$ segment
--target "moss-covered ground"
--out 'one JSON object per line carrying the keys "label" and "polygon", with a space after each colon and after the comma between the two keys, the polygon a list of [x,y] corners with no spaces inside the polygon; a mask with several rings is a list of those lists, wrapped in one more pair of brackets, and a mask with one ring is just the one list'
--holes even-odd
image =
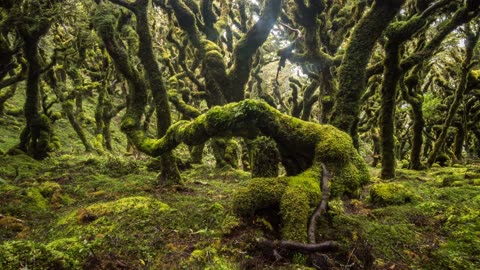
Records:
{"label": "moss-covered ground", "polygon": [[[206,155],[203,165],[194,165],[181,171],[186,185],[167,188],[158,187],[154,160],[142,156],[126,155],[121,132],[114,131],[115,152],[111,154],[83,153],[81,145],[66,121],[62,119],[54,124],[62,143],[61,148],[44,161],[36,161],[24,155],[0,156],[0,269],[307,269],[305,256],[297,254],[274,253],[255,248],[255,238],[280,236],[274,216],[279,213],[268,213],[263,217],[243,219],[234,216],[232,202],[236,191],[249,184],[250,174],[240,170],[216,169],[210,154]],[[322,218],[318,230],[320,239],[340,241],[341,251],[324,254],[325,264],[334,269],[480,269],[480,163],[450,167],[437,167],[421,172],[399,169],[393,181],[382,181],[378,179],[379,169],[371,168],[372,182],[363,189],[359,199],[331,200],[327,216]],[[22,123],[21,117],[1,116],[0,135],[0,150],[6,151],[16,143]],[[176,152],[181,158],[186,159],[186,146]]]}
{"label": "moss-covered ground", "polygon": [[[275,225],[262,218],[247,221],[237,218],[232,212],[232,200],[235,190],[249,182],[250,174],[237,170],[220,170],[211,165],[198,165],[183,172],[186,186],[166,189],[156,187],[156,172],[149,170],[149,160],[130,157],[116,157],[66,154],[40,162],[23,155],[0,157],[0,215],[0,265],[2,269],[17,269],[23,267],[38,269],[62,268],[105,269],[240,269],[252,267],[256,269],[272,268],[298,269],[299,265],[294,265],[288,260],[275,260],[255,250],[252,245],[255,238],[271,235]],[[478,169],[474,164],[466,167],[434,168],[427,172],[400,170],[396,179],[390,182],[376,180],[377,169],[372,169],[373,181],[364,191],[360,199],[332,201],[328,216],[320,226],[319,233],[323,239],[336,239],[342,243],[342,251],[328,255],[340,270],[340,263],[360,264],[372,269],[478,269],[480,246],[480,188],[476,174]]]}

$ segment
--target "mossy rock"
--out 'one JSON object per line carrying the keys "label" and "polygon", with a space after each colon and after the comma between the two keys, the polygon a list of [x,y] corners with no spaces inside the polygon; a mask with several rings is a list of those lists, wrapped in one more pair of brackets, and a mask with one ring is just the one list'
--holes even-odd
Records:
{"label": "mossy rock", "polygon": [[406,187],[402,184],[396,183],[379,183],[372,186],[369,193],[370,197],[370,201],[373,205],[377,206],[400,205],[414,201],[414,193],[410,189]]}
{"label": "mossy rock", "polygon": [[42,244],[30,241],[6,241],[0,245],[0,268],[4,270],[31,269],[56,269],[60,270],[65,269],[80,269],[73,259],[58,251],[52,249]]}

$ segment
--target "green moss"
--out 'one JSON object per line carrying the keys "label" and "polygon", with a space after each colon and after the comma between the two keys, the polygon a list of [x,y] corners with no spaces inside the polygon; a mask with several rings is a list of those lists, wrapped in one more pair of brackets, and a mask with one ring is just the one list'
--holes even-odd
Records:
{"label": "green moss", "polygon": [[18,239],[22,239],[26,237],[29,233],[30,232],[30,228],[26,225],[24,221],[14,217],[10,216],[6,216],[0,215],[0,239],[11,239],[15,238]]}
{"label": "green moss", "polygon": [[466,203],[449,206],[445,213],[446,221],[442,229],[448,236],[447,241],[442,241],[438,249],[433,254],[439,266],[450,269],[478,269],[478,259],[477,255],[480,251],[480,197],[477,195],[474,199]]}
{"label": "green moss", "polygon": [[278,165],[280,161],[280,154],[274,141],[267,137],[262,136],[257,138],[252,142],[253,146],[252,153],[252,177],[274,177],[278,176],[278,172],[279,168]]}
{"label": "green moss", "polygon": [[211,141],[211,145],[213,150],[213,153],[216,160],[216,168],[222,168],[226,167],[235,169],[238,168],[239,160],[239,145],[234,139],[230,138],[219,138]]}
{"label": "green moss", "polygon": [[[65,252],[80,260],[85,259],[88,254],[83,251],[87,248],[94,251],[97,257],[109,260],[109,254],[112,253],[130,258],[132,262],[128,267],[135,268],[140,267],[140,259],[146,260],[153,255],[154,250],[150,246],[157,241],[161,241],[158,237],[158,221],[162,214],[170,210],[169,206],[153,198],[137,196],[138,197],[128,197],[113,201],[101,203],[97,203],[81,209],[76,210],[62,218],[58,222],[52,231],[54,239],[68,239],[69,247],[65,247]],[[83,244],[85,248],[81,250],[78,243]]]}
{"label": "green moss", "polygon": [[250,181],[246,187],[241,188],[234,194],[233,205],[234,212],[242,216],[253,216],[257,210],[271,208],[279,207],[280,200],[288,184],[287,180],[284,178],[255,178],[250,180]]}
{"label": "green moss", "polygon": [[353,146],[351,138],[345,133],[339,130],[332,126],[326,125],[321,129],[321,133],[320,135],[322,139],[317,145],[319,157],[318,158],[325,161],[348,162],[352,157],[357,155],[355,148]]}
{"label": "green moss", "polygon": [[79,267],[74,260],[62,253],[39,243],[28,241],[7,241],[0,245],[0,268],[7,270],[26,269],[79,269]]}
{"label": "green moss", "polygon": [[380,183],[372,186],[369,193],[370,197],[370,201],[373,205],[377,206],[398,205],[408,203],[413,201],[415,197],[412,191],[408,188],[401,184],[395,183]]}
{"label": "green moss", "polygon": [[306,232],[310,215],[310,207],[309,192],[305,189],[290,185],[286,189],[281,199],[280,208],[282,219],[282,239],[289,240],[293,240],[302,242],[306,242],[307,238]]}
{"label": "green moss", "polygon": [[241,216],[251,216],[263,212],[267,212],[271,215],[270,218],[281,217],[282,222],[281,227],[281,231],[282,239],[291,240],[305,241],[307,225],[311,210],[320,200],[320,193],[318,172],[310,170],[295,177],[266,178],[254,178],[249,182],[247,186],[237,191],[234,195],[233,204],[233,208],[236,213]]}
{"label": "green moss", "polygon": [[33,204],[33,208],[34,207],[43,211],[47,210],[48,208],[48,200],[44,197],[42,195],[39,189],[37,188],[29,188],[26,190],[26,194],[29,199]]}
{"label": "green moss", "polygon": [[55,194],[53,193],[59,192],[63,189],[61,187],[59,184],[55,182],[48,181],[40,184],[39,188],[40,192],[44,198],[49,198],[53,196]]}

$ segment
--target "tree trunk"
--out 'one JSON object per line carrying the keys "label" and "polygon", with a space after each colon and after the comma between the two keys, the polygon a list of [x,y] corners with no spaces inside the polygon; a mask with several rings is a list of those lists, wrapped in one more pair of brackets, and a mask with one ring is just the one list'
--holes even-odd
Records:
{"label": "tree trunk", "polygon": [[[148,0],[137,0],[134,11],[136,18],[137,26],[136,31],[139,37],[139,48],[138,55],[145,70],[145,77],[150,86],[154,100],[157,118],[157,137],[162,137],[166,132],[172,122],[170,112],[167,93],[163,80],[162,75],[152,48],[152,41],[148,21]],[[175,158],[173,157],[173,153],[169,152],[163,154],[160,158],[162,166],[160,177],[161,184],[167,185],[182,184],[182,180],[176,164]]]}
{"label": "tree trunk", "polygon": [[331,118],[330,123],[351,135],[355,145],[358,149],[358,140],[357,127],[359,110],[361,105],[360,100],[365,90],[366,80],[366,68],[377,40],[388,25],[398,12],[403,4],[404,0],[383,1],[376,0],[370,10],[358,23],[352,33],[344,55],[343,60],[338,72],[339,84],[339,88],[334,98],[335,102]]}
{"label": "tree trunk", "polygon": [[[61,103],[62,109],[74,130],[78,136],[85,148],[85,151],[89,152],[93,150],[93,148],[89,142],[85,133],[82,127],[77,120],[74,114],[73,105],[63,94],[66,89],[66,73],[62,70],[58,70],[55,72],[50,70],[50,83],[55,94]],[[60,79],[60,83],[58,83],[58,79]]]}
{"label": "tree trunk", "polygon": [[454,163],[462,163],[463,161],[463,155],[462,153],[466,134],[464,126],[460,123],[457,127],[457,131],[455,135],[454,144],[454,159],[455,157]]}
{"label": "tree trunk", "polygon": [[399,66],[399,44],[395,41],[388,41],[386,45],[386,56],[384,62],[385,70],[384,68],[383,80],[381,88],[381,102],[380,125],[381,153],[382,160],[381,179],[391,179],[395,177],[395,143],[394,136],[395,130],[394,126],[395,104],[397,93],[397,86],[401,73]]}
{"label": "tree trunk", "polygon": [[477,44],[480,34],[478,33],[469,32],[467,35],[465,53],[465,57],[462,64],[462,69],[460,81],[458,86],[455,92],[454,100],[450,105],[447,115],[440,134],[434,144],[433,149],[430,154],[428,158],[427,163],[428,167],[431,167],[435,161],[438,154],[439,154],[445,143],[446,137],[447,137],[448,129],[451,125],[454,117],[460,104],[463,99],[463,95],[467,90],[467,85],[468,75],[470,71],[471,67],[471,62],[474,54],[474,50]]}
{"label": "tree trunk", "polygon": [[50,121],[46,115],[40,113],[40,106],[41,98],[39,84],[41,72],[41,61],[38,50],[38,44],[42,36],[48,31],[51,24],[43,20],[39,20],[38,25],[25,25],[20,27],[20,33],[24,41],[24,54],[28,64],[27,80],[26,85],[26,98],[24,106],[24,113],[26,120],[26,125],[20,136],[20,142],[18,148],[27,153],[36,159],[43,159],[47,157],[50,150],[50,139],[52,132]]}

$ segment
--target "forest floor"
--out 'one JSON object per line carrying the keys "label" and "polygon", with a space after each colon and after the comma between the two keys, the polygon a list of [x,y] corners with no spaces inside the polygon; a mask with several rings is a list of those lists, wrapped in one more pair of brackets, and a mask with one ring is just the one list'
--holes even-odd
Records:
{"label": "forest floor", "polygon": [[[125,141],[119,131],[114,132],[116,155],[83,153],[81,146],[65,120],[60,120],[55,124],[63,146],[45,161],[36,161],[24,155],[0,156],[0,269],[309,269],[307,256],[300,254],[278,254],[256,248],[255,239],[278,236],[271,221],[260,217],[249,220],[238,219],[232,212],[232,197],[236,189],[249,181],[251,174],[238,170],[216,169],[210,155],[206,156],[204,164],[184,168],[182,172],[185,185],[166,189],[157,186],[157,163],[151,158],[126,155],[117,142]],[[480,269],[480,163],[447,167],[435,167],[427,171],[413,171],[399,168],[395,180],[380,181],[378,168],[371,168],[372,182],[365,187],[359,199],[331,200],[329,210],[317,229],[322,240],[337,240],[341,244],[340,252],[323,254],[324,263],[334,269]],[[2,116],[0,120],[0,150],[6,150],[17,142],[22,121],[12,116]],[[176,152],[181,156],[187,152],[185,147]]]}

